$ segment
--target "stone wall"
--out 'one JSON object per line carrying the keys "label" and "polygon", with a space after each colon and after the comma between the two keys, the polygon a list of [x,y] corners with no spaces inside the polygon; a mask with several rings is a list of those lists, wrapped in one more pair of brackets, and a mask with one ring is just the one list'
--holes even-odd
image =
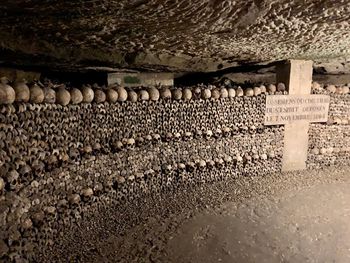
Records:
{"label": "stone wall", "polygon": [[[17,95],[12,104],[0,105],[0,187],[0,259],[6,261],[18,259],[31,261],[37,260],[45,248],[54,244],[55,238],[65,226],[74,224],[89,211],[92,206],[130,201],[152,193],[168,192],[183,186],[199,185],[232,177],[264,175],[281,171],[284,126],[263,126],[266,94],[286,94],[283,84],[244,89],[209,86],[190,87],[181,89],[143,89],[127,90],[116,88],[85,87],[95,95],[89,103],[87,89],[52,88],[56,95],[56,100],[51,103],[43,103],[50,92],[45,92],[41,103],[30,96],[27,102],[20,102]],[[330,115],[349,116],[349,94],[332,96],[344,101],[345,105],[340,107],[338,101],[331,105]],[[313,125],[310,131],[311,146],[322,139],[322,134],[313,127],[326,127],[325,132],[335,141],[340,140],[330,132],[340,126]],[[342,153],[349,164],[349,150]],[[342,133],[344,140],[350,133]],[[68,97],[68,103],[59,96]],[[315,161],[309,161],[311,166]]]}

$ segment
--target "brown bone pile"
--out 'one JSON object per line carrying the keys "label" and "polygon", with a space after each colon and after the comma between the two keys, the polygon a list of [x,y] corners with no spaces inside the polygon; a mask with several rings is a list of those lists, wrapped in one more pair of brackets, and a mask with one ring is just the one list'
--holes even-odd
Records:
{"label": "brown bone pile", "polygon": [[350,164],[350,101],[349,86],[322,85],[315,82],[313,84],[313,94],[323,94],[330,95],[331,101],[330,99],[329,118],[327,124],[314,124],[310,125],[308,165],[311,168],[320,168],[326,166],[334,165],[341,166]]}
{"label": "brown bone pile", "polygon": [[195,185],[227,179],[228,177],[251,176],[280,171],[283,146],[283,126],[267,127],[263,125],[266,94],[286,94],[284,84],[260,86],[245,89],[206,85],[179,88],[171,87],[127,89],[122,87],[111,87],[85,86],[79,89],[63,86],[43,85],[39,82],[29,86],[24,82],[9,84],[4,78],[0,85],[0,251],[0,260],[37,260],[38,251],[51,246],[62,228],[75,223],[93,206],[100,205],[107,206],[111,202],[119,203],[149,194],[172,190],[185,185]]}

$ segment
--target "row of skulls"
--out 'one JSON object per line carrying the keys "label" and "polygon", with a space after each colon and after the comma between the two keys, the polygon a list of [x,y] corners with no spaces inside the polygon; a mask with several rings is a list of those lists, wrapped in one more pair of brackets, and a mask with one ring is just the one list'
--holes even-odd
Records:
{"label": "row of skulls", "polygon": [[315,155],[324,155],[341,154],[350,154],[350,146],[345,146],[340,148],[336,147],[324,147],[320,148],[314,147],[312,150],[311,148],[311,153]]}
{"label": "row of skulls", "polygon": [[328,120],[329,125],[330,124],[341,125],[349,125],[350,123],[350,116],[330,116]]}
{"label": "row of skulls", "polygon": [[49,86],[44,86],[39,82],[34,84],[29,88],[25,81],[16,82],[11,87],[5,77],[1,79],[0,86],[0,104],[11,104],[15,102],[48,103],[56,103],[65,106],[69,104],[92,103],[92,102],[99,103],[107,102],[112,103],[128,101],[134,102],[141,101],[157,101],[160,99],[170,100],[213,99],[221,99],[245,96],[258,96],[262,94],[283,94],[287,92],[286,87],[283,83],[264,85],[242,89],[239,85],[235,88],[217,87],[213,85],[199,85],[195,87],[186,87],[182,88],[170,87],[166,87],[158,88],[154,87],[133,89],[115,86],[110,86],[107,88],[98,87],[95,83],[92,88],[90,85],[84,85],[81,89],[73,88],[69,89],[64,85],[53,88]]}
{"label": "row of skulls", "polygon": [[318,94],[326,93],[327,94],[343,94],[345,95],[350,93],[350,83],[345,85],[341,85],[325,84],[320,83],[316,82],[313,82],[312,85],[312,92]]}

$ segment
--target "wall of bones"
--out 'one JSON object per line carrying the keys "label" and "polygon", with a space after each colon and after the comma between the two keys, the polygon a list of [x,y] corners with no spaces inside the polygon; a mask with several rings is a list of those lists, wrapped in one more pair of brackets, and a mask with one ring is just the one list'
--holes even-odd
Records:
{"label": "wall of bones", "polygon": [[[96,203],[107,205],[111,202],[121,202],[134,199],[144,195],[175,189],[181,186],[202,184],[234,177],[260,175],[280,171],[283,148],[283,126],[263,126],[266,94],[288,94],[283,83],[243,89],[239,87],[231,88],[199,85],[194,87],[175,88],[171,87],[128,89],[117,87],[106,88],[86,86],[79,89],[35,83],[29,86],[23,82],[9,84],[4,78],[0,86],[0,260],[32,260],[46,247],[51,245],[62,226],[73,224]],[[349,131],[350,97],[348,87],[324,86],[313,84],[313,92],[331,94],[332,100],[329,124],[311,124],[308,166],[313,168],[336,164],[350,164],[350,135]]]}
{"label": "wall of bones", "polygon": [[320,85],[320,84],[314,82],[312,92],[314,94],[323,94],[330,95],[331,99],[330,105],[328,122],[323,124],[311,124],[309,132],[309,143],[308,166],[310,168],[317,168],[334,165],[341,166],[350,164],[350,101],[349,86]]}

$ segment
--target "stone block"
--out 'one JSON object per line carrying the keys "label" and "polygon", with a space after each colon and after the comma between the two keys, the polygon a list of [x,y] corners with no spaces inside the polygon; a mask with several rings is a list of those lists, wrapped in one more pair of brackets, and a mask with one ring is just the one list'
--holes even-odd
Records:
{"label": "stone block", "polygon": [[152,86],[162,85],[163,86],[170,86],[174,85],[174,75],[171,73],[109,73],[108,76],[108,85],[117,84],[125,87]]}

